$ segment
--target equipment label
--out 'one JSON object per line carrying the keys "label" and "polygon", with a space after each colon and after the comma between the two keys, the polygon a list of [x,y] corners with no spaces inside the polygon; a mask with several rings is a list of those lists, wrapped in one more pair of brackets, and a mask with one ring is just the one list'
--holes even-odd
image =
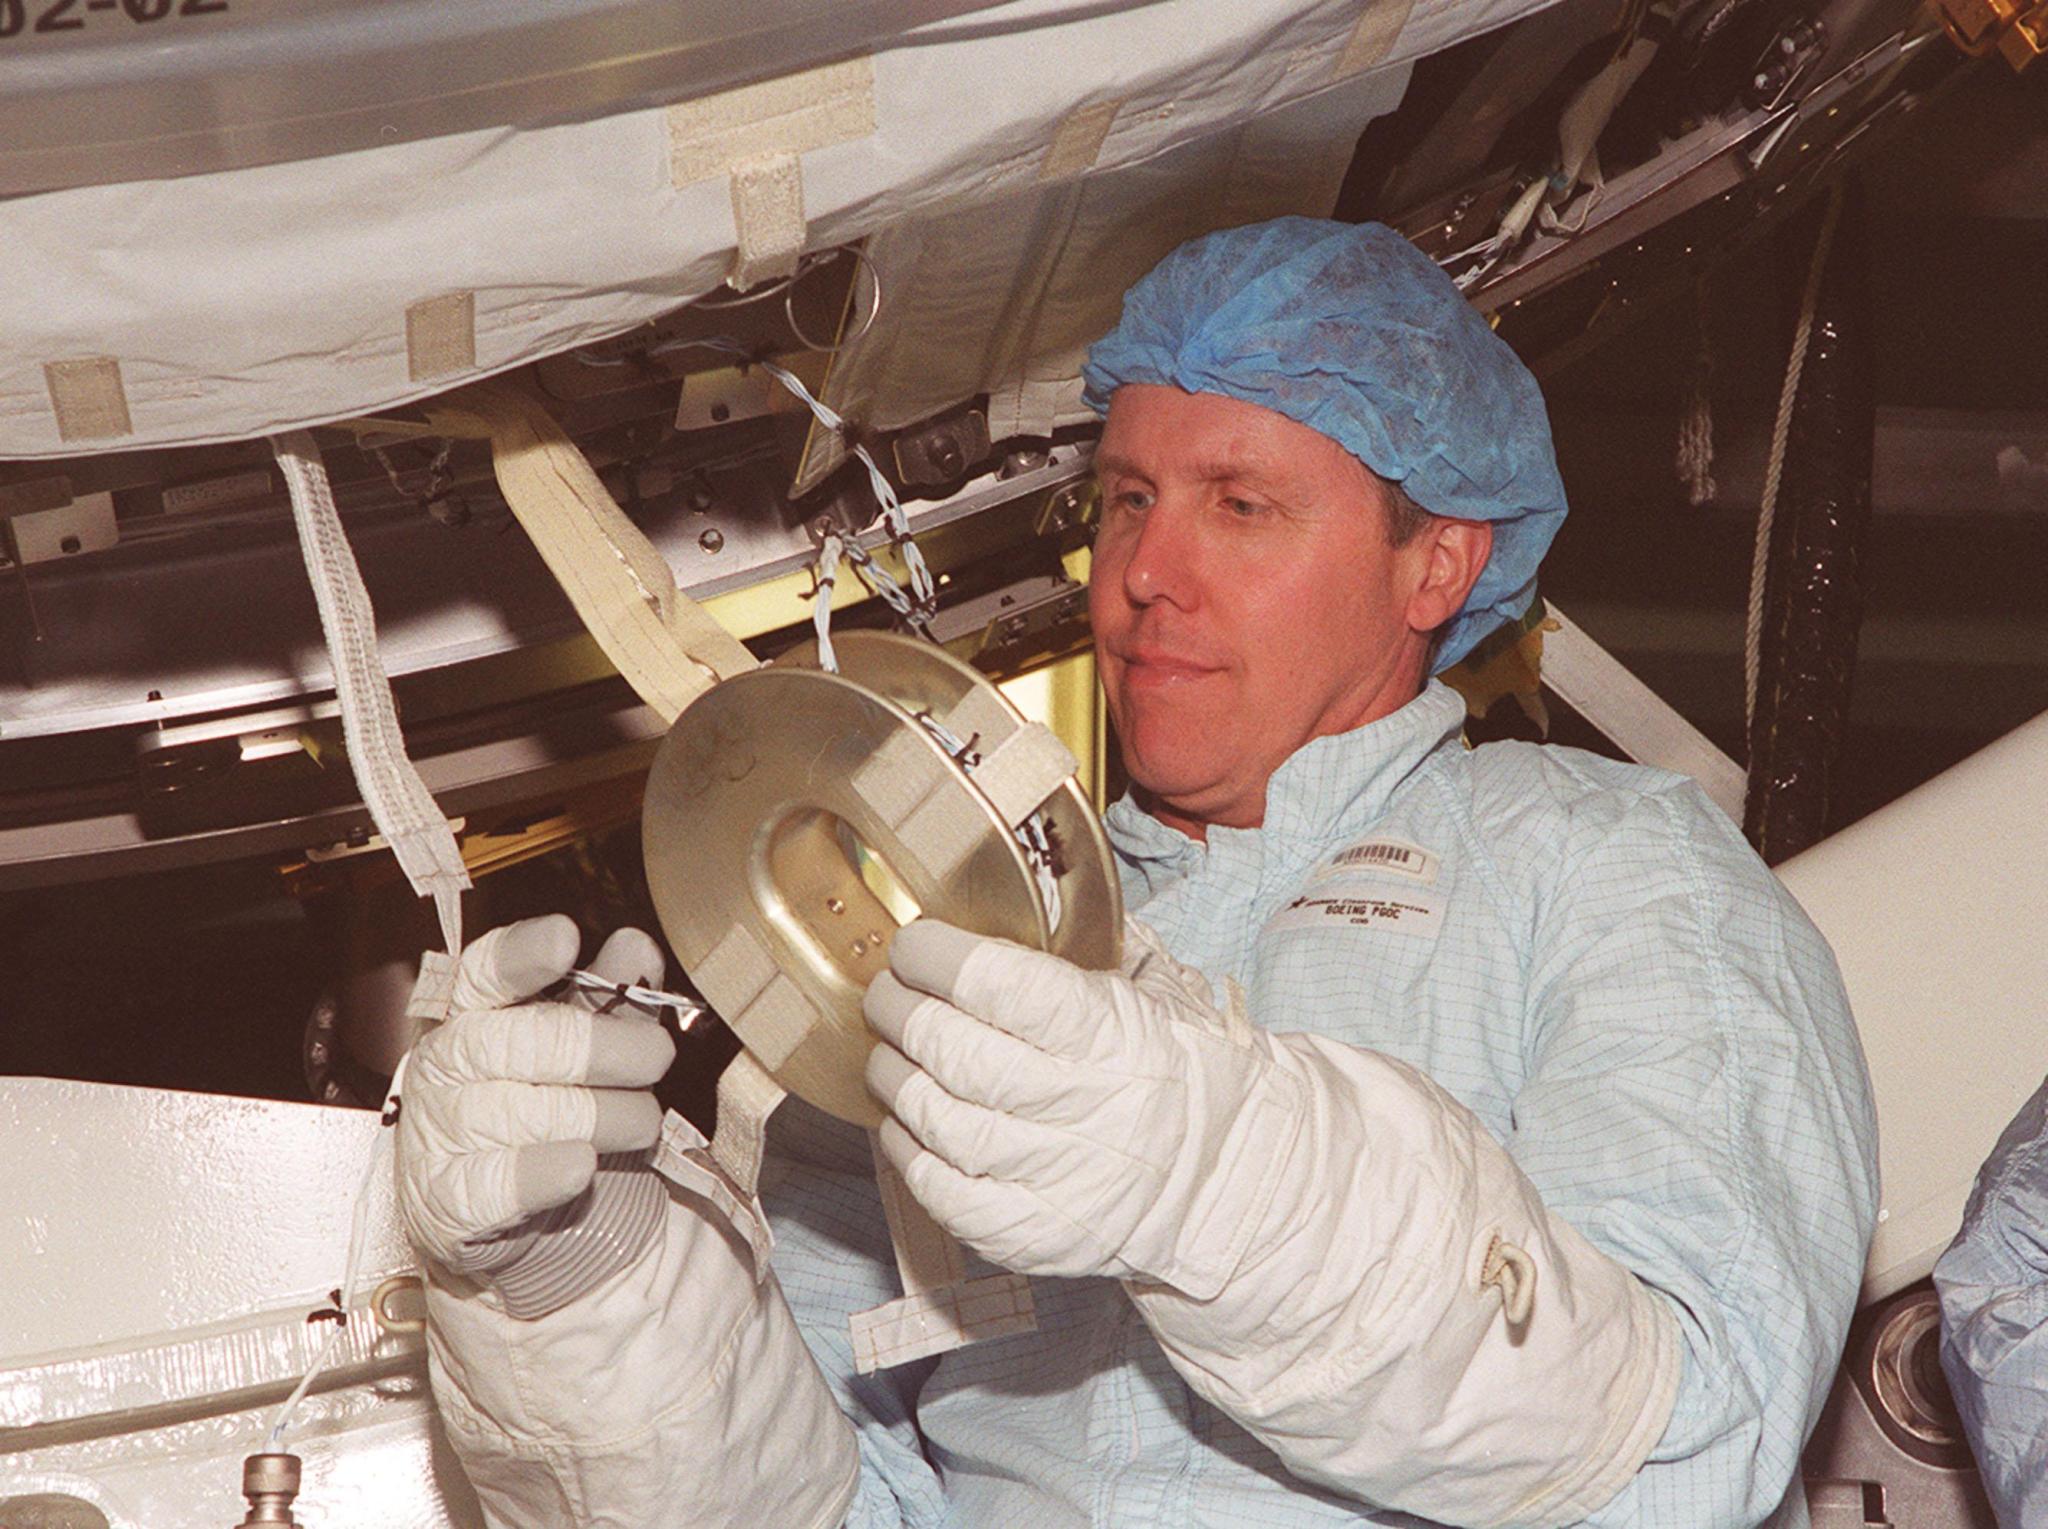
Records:
{"label": "equipment label", "polygon": [[1425,886],[1433,885],[1437,879],[1440,861],[1435,854],[1409,843],[1385,837],[1373,837],[1342,848],[1322,863],[1315,872],[1317,882],[1370,874],[1378,874],[1406,878]]}
{"label": "equipment label", "polygon": [[1434,893],[1376,894],[1359,891],[1338,892],[1328,888],[1296,898],[1269,922],[1268,930],[1327,929],[1345,928],[1390,930],[1402,933],[1432,935],[1440,929],[1444,913],[1444,900]]}

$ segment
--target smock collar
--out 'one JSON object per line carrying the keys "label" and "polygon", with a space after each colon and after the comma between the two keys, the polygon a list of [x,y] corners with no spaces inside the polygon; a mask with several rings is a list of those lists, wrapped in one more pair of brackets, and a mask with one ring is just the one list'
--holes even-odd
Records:
{"label": "smock collar", "polygon": [[[1438,747],[1458,734],[1467,712],[1462,696],[1439,680],[1431,680],[1420,695],[1393,713],[1351,731],[1311,739],[1286,760],[1269,780],[1263,826],[1251,829],[1211,827],[1206,848],[1212,853],[1251,839],[1284,844],[1310,840],[1319,845],[1381,817],[1395,792]],[[1186,874],[1204,859],[1205,845],[1149,815],[1127,793],[1105,812],[1106,833],[1121,859],[1148,879]]]}

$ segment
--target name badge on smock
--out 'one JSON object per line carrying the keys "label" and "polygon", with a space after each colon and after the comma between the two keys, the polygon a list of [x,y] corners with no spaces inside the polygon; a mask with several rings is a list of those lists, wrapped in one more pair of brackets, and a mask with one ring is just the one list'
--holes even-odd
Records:
{"label": "name badge on smock", "polygon": [[1413,934],[1433,934],[1442,926],[1444,899],[1428,889],[1437,881],[1439,858],[1416,845],[1384,837],[1372,837],[1341,848],[1321,863],[1312,875],[1308,887],[1267,924],[1270,930],[1329,929],[1373,929]]}
{"label": "name badge on smock", "polygon": [[1432,934],[1441,927],[1444,911],[1443,899],[1430,892],[1384,893],[1343,892],[1321,888],[1297,898],[1273,918],[1266,927],[1272,930],[1349,928],[1391,930],[1403,933]]}

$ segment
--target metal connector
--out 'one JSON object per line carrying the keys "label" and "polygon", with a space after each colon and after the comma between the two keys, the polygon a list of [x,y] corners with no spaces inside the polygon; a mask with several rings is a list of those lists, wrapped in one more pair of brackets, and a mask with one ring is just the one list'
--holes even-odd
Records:
{"label": "metal connector", "polygon": [[298,1522],[291,1513],[291,1506],[299,1491],[301,1480],[300,1458],[290,1453],[258,1453],[244,1460],[242,1489],[249,1505],[247,1515],[234,1529],[275,1529],[279,1526],[296,1526]]}

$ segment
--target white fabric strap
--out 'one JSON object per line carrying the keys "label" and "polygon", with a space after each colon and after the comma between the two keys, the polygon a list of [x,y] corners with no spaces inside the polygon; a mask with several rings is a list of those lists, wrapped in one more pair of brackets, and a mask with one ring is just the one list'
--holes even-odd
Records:
{"label": "white fabric strap", "polygon": [[1742,821],[1746,773],[1733,760],[1553,605],[1544,638],[1542,681],[1634,760],[1691,776],[1736,824]]}
{"label": "white fabric strap", "polygon": [[853,1315],[849,1321],[856,1371],[864,1374],[953,1350],[977,1342],[1036,1330],[1035,1311],[1028,1281],[1021,1274],[999,1273],[911,1296]]}
{"label": "white fabric strap", "polygon": [[406,753],[387,676],[377,652],[373,611],[355,560],[344,535],[318,445],[309,431],[292,431],[273,437],[271,443],[286,483],[333,670],[351,771],[366,807],[416,893],[433,897],[449,955],[461,952],[461,892],[471,884],[453,832]]}
{"label": "white fabric strap", "polygon": [[710,1149],[711,1156],[744,1195],[751,1197],[757,1193],[768,1119],[788,1095],[749,1051],[741,1051],[721,1074],[716,1092],[717,1121]]}
{"label": "white fabric strap", "polygon": [[458,968],[458,958],[441,952],[423,951],[415,983],[409,996],[406,1014],[412,1036],[416,1037],[432,1026],[446,1021],[450,1016]]}
{"label": "white fabric strap", "polygon": [[881,1150],[876,1133],[869,1133],[877,1181],[904,1292],[912,1296],[925,1294],[959,1282],[966,1274],[965,1254],[958,1242],[936,1223],[911,1194],[900,1173]]}
{"label": "white fabric strap", "polygon": [[1037,1321],[1027,1278],[1009,1271],[967,1280],[965,1250],[917,1202],[871,1132],[877,1182],[904,1291],[903,1298],[851,1315],[849,1323],[857,1370],[862,1374],[946,1352],[983,1340],[1034,1330]]}
{"label": "white fabric strap", "polygon": [[774,1241],[772,1229],[756,1193],[742,1190],[713,1155],[701,1131],[673,1109],[667,1113],[652,1162],[653,1169],[672,1184],[713,1206],[748,1244],[756,1283],[764,1282],[770,1270]]}

